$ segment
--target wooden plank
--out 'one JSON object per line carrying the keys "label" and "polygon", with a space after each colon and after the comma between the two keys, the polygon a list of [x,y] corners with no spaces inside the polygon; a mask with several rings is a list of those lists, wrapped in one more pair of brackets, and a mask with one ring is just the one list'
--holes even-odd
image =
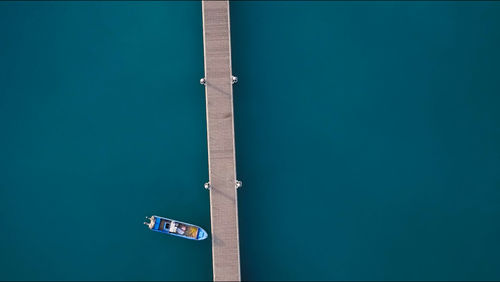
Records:
{"label": "wooden plank", "polygon": [[204,52],[205,64],[207,129],[209,169],[211,219],[213,272],[215,281],[240,281],[239,237],[238,230],[238,220],[234,134],[233,103],[231,57],[229,7],[229,1],[202,1],[203,21]]}

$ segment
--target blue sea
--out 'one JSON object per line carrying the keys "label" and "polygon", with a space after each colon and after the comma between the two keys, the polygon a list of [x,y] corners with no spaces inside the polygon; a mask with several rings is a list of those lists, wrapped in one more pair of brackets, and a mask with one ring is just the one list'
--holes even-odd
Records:
{"label": "blue sea", "polygon": [[[343,1],[236,1],[230,5],[233,73],[240,78],[234,89],[237,172],[244,185],[238,192],[242,280],[500,280],[500,2]],[[204,75],[201,1],[22,2],[1,1],[0,6],[0,280],[212,280],[211,239],[197,242],[148,231],[143,218],[154,214],[196,224],[210,231],[209,195],[202,185],[208,178],[204,87],[198,81]]]}

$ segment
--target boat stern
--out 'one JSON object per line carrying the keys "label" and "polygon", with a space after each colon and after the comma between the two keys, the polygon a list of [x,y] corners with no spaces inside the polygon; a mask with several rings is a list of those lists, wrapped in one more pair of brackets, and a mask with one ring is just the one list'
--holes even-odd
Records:
{"label": "boat stern", "polygon": [[156,218],[155,216],[152,216],[148,218],[147,216],[146,219],[147,219],[151,222],[147,223],[149,222],[144,222],[144,224],[148,226],[149,229],[153,229],[154,225],[155,227]]}

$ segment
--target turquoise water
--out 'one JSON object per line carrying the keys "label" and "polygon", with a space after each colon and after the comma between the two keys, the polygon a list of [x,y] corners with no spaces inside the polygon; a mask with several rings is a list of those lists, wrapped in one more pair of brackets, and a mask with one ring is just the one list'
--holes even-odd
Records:
{"label": "turquoise water", "polygon": [[[234,90],[238,175],[245,185],[239,192],[240,237],[242,276],[244,280],[463,280],[500,279],[500,205],[500,84],[498,78],[500,59],[500,7],[497,3],[439,2],[255,2],[234,2],[231,7],[233,71],[240,79]],[[39,280],[204,280],[211,279],[211,241],[193,242],[148,231],[142,224],[145,215],[157,214],[193,223],[210,230],[208,193],[201,187],[207,179],[207,164],[204,90],[197,81],[203,76],[203,55],[200,2],[138,2],[0,2],[0,280]]]}

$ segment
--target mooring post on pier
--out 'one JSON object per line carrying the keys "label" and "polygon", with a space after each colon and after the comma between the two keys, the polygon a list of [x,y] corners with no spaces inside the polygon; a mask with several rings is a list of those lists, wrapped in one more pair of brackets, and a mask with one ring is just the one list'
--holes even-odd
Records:
{"label": "mooring post on pier", "polygon": [[231,60],[230,26],[229,13],[229,1],[208,1],[202,1],[204,54],[205,76],[199,82],[205,86],[208,148],[209,172],[209,181],[204,185],[210,192],[210,202],[212,243],[213,277],[215,281],[240,281],[240,266],[238,225],[237,188],[242,184],[236,178],[233,107],[233,84],[237,82],[237,78],[232,75]]}

